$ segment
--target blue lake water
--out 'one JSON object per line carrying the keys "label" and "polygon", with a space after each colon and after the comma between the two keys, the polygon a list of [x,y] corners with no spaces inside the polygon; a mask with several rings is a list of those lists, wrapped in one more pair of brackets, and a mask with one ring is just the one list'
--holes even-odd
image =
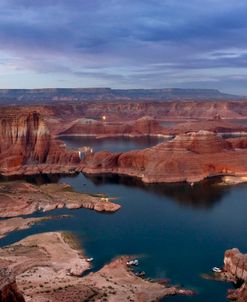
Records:
{"label": "blue lake water", "polygon": [[[14,242],[34,233],[57,230],[66,230],[74,232],[80,241],[88,256],[95,258],[93,270],[97,270],[116,256],[126,254],[139,255],[140,263],[138,270],[144,270],[149,278],[170,278],[172,283],[197,290],[198,295],[191,297],[170,297],[163,301],[220,302],[226,301],[227,290],[231,285],[225,283],[201,279],[200,274],[210,272],[211,267],[222,265],[224,250],[237,246],[242,252],[247,252],[247,226],[246,222],[247,206],[247,185],[241,185],[233,187],[220,187],[213,181],[197,184],[193,187],[185,184],[177,185],[146,185],[133,178],[121,176],[108,175],[88,177],[80,173],[73,177],[45,176],[29,177],[28,180],[38,183],[49,182],[65,182],[71,184],[77,191],[103,193],[116,197],[122,208],[114,214],[104,214],[84,209],[70,211],[65,209],[53,211],[45,215],[71,213],[73,217],[65,219],[48,221],[35,226],[28,230],[13,233],[0,241],[1,246]],[[31,216],[43,216],[43,212]]]}
{"label": "blue lake water", "polygon": [[90,137],[72,136],[62,136],[58,137],[65,142],[68,148],[78,148],[82,146],[88,146],[93,147],[94,152],[101,151],[106,151],[104,150],[115,152],[124,152],[132,150],[148,148],[158,144],[164,141],[165,139],[161,137],[147,137],[149,136],[141,137],[134,137],[136,138],[128,137],[123,137],[101,138]]}

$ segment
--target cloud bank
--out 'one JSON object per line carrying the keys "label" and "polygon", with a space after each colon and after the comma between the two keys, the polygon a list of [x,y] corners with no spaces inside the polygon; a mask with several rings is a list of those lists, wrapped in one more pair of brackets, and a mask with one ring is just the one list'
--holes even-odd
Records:
{"label": "cloud bank", "polygon": [[27,0],[0,0],[0,88],[65,87],[109,86],[115,88],[193,87],[218,88],[228,92],[247,94],[247,38],[247,2],[243,0],[207,0],[203,1],[195,0],[184,1],[180,0],[46,0],[39,1]]}

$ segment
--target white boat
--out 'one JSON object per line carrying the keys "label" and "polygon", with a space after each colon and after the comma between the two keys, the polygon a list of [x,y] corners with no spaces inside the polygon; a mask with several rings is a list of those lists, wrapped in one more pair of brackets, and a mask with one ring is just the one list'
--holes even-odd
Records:
{"label": "white boat", "polygon": [[139,262],[136,258],[135,260],[131,260],[127,262],[127,265],[130,266],[135,266],[139,265]]}
{"label": "white boat", "polygon": [[87,262],[91,262],[95,259],[91,257],[92,258],[87,258],[86,260]]}
{"label": "white boat", "polygon": [[221,273],[222,271],[223,270],[217,267],[213,267],[212,270],[213,272],[217,273]]}

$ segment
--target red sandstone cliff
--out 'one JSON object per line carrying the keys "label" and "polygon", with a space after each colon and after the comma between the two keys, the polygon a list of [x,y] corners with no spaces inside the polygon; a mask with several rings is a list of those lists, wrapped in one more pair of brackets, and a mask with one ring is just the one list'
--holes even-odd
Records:
{"label": "red sandstone cliff", "polygon": [[228,298],[232,300],[236,300],[238,302],[243,302],[247,301],[247,254],[242,254],[238,249],[234,248],[235,249],[228,250],[225,252],[224,261],[224,271],[231,275],[237,280],[241,282],[243,282],[241,286],[235,290],[229,290],[228,294]]}
{"label": "red sandstone cliff", "polygon": [[59,133],[61,135],[79,135],[102,136],[125,136],[130,135],[134,136],[143,135],[141,136],[160,134],[163,130],[158,121],[157,121],[152,118],[146,116],[135,121],[129,121],[125,123],[123,122],[112,122],[89,119],[82,118],[72,122],[72,125],[69,125],[68,129]]}
{"label": "red sandstone cliff", "polygon": [[236,133],[247,132],[247,127],[232,123],[225,120],[219,119],[220,120],[211,119],[210,120],[190,121],[184,123],[180,123],[175,126],[168,129],[168,132],[172,134],[177,134],[195,131],[205,130],[214,132],[219,133]]}
{"label": "red sandstone cliff", "polygon": [[116,173],[139,177],[145,182],[149,183],[168,182],[182,182],[180,181],[195,182],[205,179],[206,177],[218,175],[247,173],[247,159],[245,150],[241,151],[233,149],[230,143],[219,137],[214,132],[201,131],[180,135],[172,140],[147,149],[122,153],[100,152],[87,156],[81,164],[80,169],[87,173]]}
{"label": "red sandstone cliff", "polygon": [[45,106],[46,109],[52,111],[54,116],[65,118],[71,117],[75,117],[79,118],[83,117],[87,118],[100,120],[103,115],[107,116],[112,121],[120,121],[135,120],[147,115],[153,118],[166,120],[167,119],[212,119],[218,115],[223,119],[242,119],[247,118],[247,102],[245,101],[184,101],[155,101],[143,102],[139,100],[137,101],[127,101],[123,102],[119,101],[109,101],[95,102],[97,101],[85,102],[61,103],[54,106]]}
{"label": "red sandstone cliff", "polygon": [[227,139],[227,141],[231,144],[233,148],[244,149],[246,149],[247,147],[247,137],[238,137],[240,138],[235,138]]}
{"label": "red sandstone cliff", "polygon": [[0,302],[25,302],[25,300],[22,294],[17,287],[17,285],[15,279],[10,272],[9,273],[7,269],[1,269],[0,272]]}
{"label": "red sandstone cliff", "polygon": [[40,114],[36,112],[31,112],[18,115],[12,115],[0,118],[0,174],[9,173],[11,174],[17,172],[17,174],[24,172],[23,168],[31,170],[34,169],[37,173],[42,166],[46,170],[54,166],[63,173],[63,167],[67,165],[74,165],[79,162],[78,154],[74,152],[69,152],[62,146],[60,142],[52,138]]}

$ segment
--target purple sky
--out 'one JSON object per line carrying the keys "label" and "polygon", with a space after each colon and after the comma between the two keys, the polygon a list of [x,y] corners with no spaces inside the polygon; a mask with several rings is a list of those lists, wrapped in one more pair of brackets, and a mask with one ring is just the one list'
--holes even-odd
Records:
{"label": "purple sky", "polygon": [[0,0],[0,88],[80,87],[145,88],[179,87],[186,88],[218,88],[226,92],[247,95],[247,0],[95,0]]}

